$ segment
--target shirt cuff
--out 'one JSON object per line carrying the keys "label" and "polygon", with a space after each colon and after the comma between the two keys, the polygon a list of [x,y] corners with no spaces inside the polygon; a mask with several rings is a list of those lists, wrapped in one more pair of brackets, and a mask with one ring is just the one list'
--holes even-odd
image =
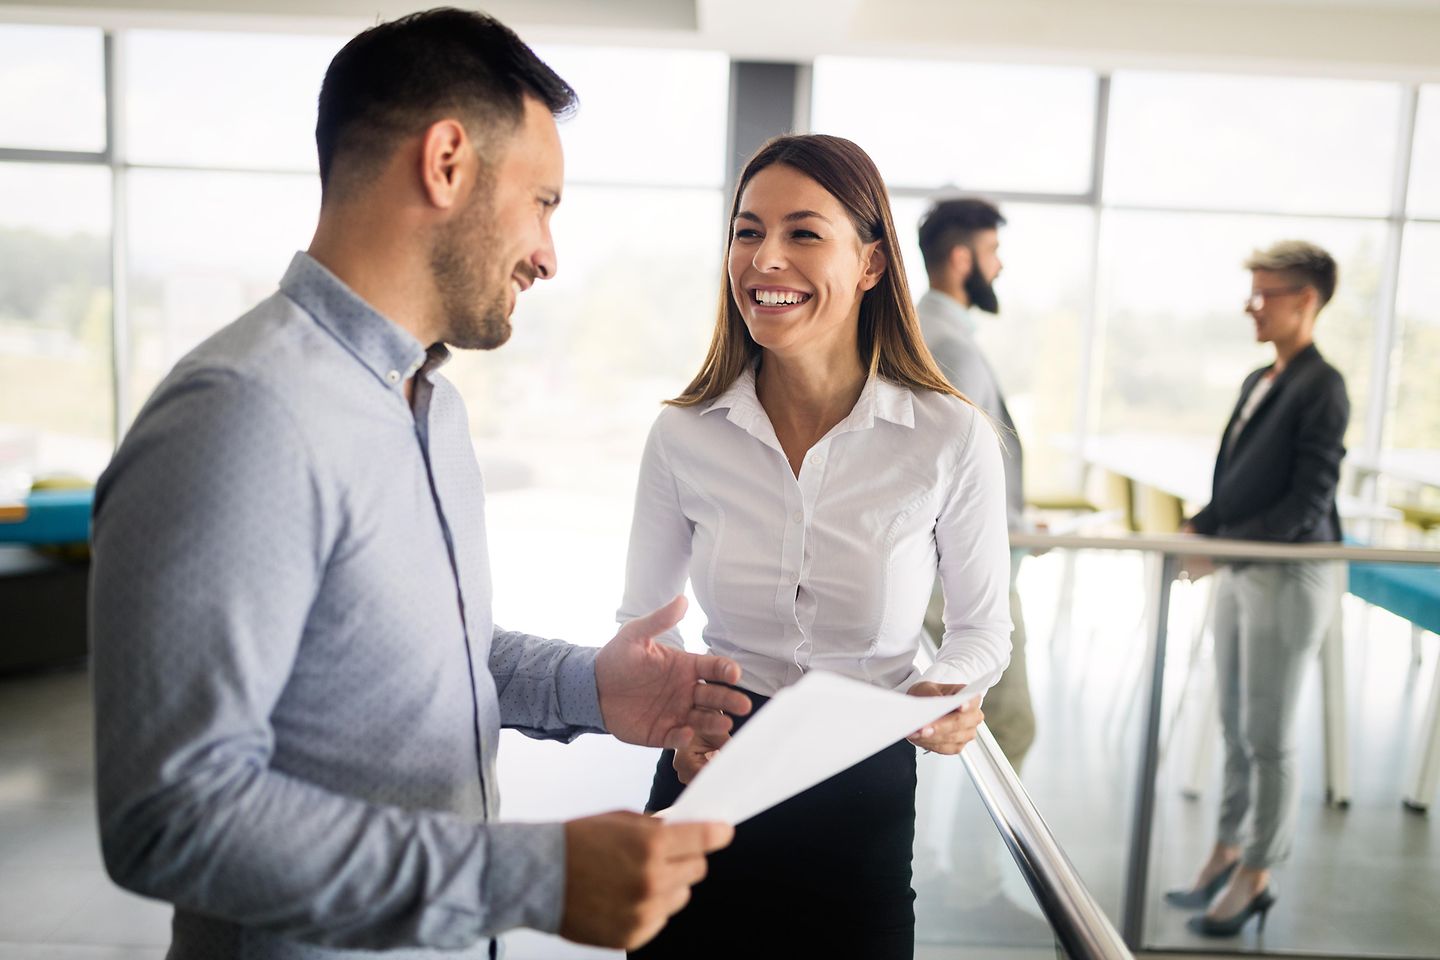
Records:
{"label": "shirt cuff", "polygon": [[561,722],[568,726],[588,728],[597,732],[607,732],[600,709],[598,689],[595,671],[595,662],[599,652],[598,648],[577,646],[572,648],[561,661],[556,676],[557,699]]}
{"label": "shirt cuff", "polygon": [[518,927],[526,927],[549,933],[557,933],[563,917],[566,869],[564,825],[559,823],[493,823],[486,826],[489,842],[481,894],[488,920],[486,934],[493,936]]}
{"label": "shirt cuff", "polygon": [[926,681],[941,684],[966,684],[965,693],[982,697],[999,679],[1002,671],[994,671],[990,674],[977,679],[961,667],[940,659],[922,673],[916,682]]}

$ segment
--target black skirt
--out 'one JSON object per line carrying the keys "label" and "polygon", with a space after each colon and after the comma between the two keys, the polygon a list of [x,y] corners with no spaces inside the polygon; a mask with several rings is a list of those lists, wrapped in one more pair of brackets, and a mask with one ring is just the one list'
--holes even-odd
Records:
{"label": "black skirt", "polygon": [[[732,845],[710,856],[707,877],[693,888],[691,901],[652,942],[630,955],[638,960],[722,957],[845,957],[910,960],[914,952],[914,918],[911,879],[916,773],[914,746],[902,740],[808,790],[738,825]],[[653,812],[671,806],[684,790],[673,769],[673,751],[666,750],[660,757],[646,809]],[[745,691],[757,712],[768,698]],[[735,717],[737,730],[749,718]]]}

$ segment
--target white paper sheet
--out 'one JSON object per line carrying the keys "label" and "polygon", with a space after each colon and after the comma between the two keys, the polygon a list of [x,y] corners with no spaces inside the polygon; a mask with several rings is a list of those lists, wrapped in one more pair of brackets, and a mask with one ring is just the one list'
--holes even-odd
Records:
{"label": "white paper sheet", "polygon": [[978,692],[965,691],[948,697],[912,697],[835,674],[814,671],[775,695],[702,769],[673,806],[658,815],[672,821],[720,821],[735,825],[859,762],[978,696]]}

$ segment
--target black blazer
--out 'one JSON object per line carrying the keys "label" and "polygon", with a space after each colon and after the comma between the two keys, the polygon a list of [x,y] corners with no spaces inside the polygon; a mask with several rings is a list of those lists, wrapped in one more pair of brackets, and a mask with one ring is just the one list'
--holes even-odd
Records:
{"label": "black blazer", "polygon": [[[1312,344],[1297,354],[1277,377],[1229,450],[1223,438],[1214,473],[1212,501],[1191,520],[1196,532],[1228,538],[1288,542],[1339,542],[1341,535],[1336,496],[1340,464],[1345,454],[1343,439],[1351,411],[1343,377]],[[1248,396],[1269,366],[1254,371],[1247,377],[1224,434],[1227,438]]]}

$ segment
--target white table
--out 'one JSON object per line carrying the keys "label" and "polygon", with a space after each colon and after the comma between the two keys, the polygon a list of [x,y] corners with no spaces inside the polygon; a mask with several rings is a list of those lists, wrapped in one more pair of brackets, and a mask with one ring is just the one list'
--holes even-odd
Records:
{"label": "white table", "polygon": [[[1056,438],[1056,446],[1078,457],[1087,464],[1097,466],[1190,504],[1202,505],[1210,500],[1218,445],[1211,439],[1180,435],[1126,432],[1091,436],[1080,444],[1073,435]],[[1337,496],[1337,508],[1342,518],[1360,520],[1398,520],[1401,514],[1395,509],[1342,494]]]}

